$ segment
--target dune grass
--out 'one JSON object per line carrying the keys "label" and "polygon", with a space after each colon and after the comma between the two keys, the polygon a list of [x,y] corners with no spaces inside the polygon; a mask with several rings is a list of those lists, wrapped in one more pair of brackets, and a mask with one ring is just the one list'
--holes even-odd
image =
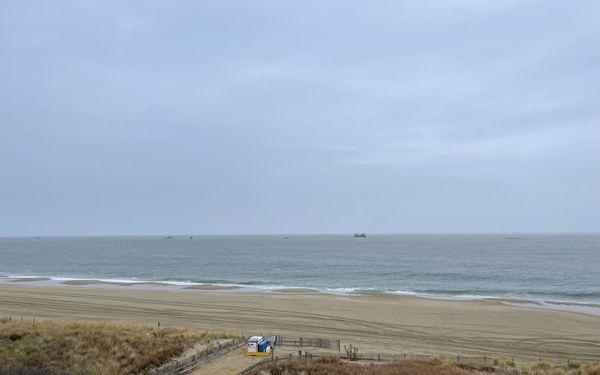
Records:
{"label": "dune grass", "polygon": [[197,343],[207,343],[215,339],[231,337],[225,334],[212,334],[202,333],[194,330],[168,327],[159,330],[155,327],[101,323],[70,323],[51,321],[36,322],[31,320],[25,321],[0,318],[0,365],[21,368],[42,368],[84,375],[89,374],[138,374],[148,369],[159,366],[171,358],[179,355]]}
{"label": "dune grass", "polygon": [[393,363],[383,364],[363,364],[354,362],[352,363],[335,359],[322,359],[324,360],[302,361],[295,361],[269,364],[250,373],[250,375],[261,375],[265,370],[271,375],[297,375],[301,374],[320,375],[428,375],[432,374],[441,375],[468,375],[473,373],[467,370],[442,364],[435,363],[428,361],[421,361],[405,360]]}
{"label": "dune grass", "polygon": [[546,362],[537,362],[525,367],[518,368],[512,360],[498,359],[493,360],[493,365],[467,363],[450,360],[442,360],[433,356],[430,360],[402,360],[390,363],[364,363],[341,360],[336,358],[304,361],[286,361],[266,364],[253,370],[249,375],[260,375],[266,373],[272,375],[323,375],[327,374],[338,375],[455,375],[479,374],[520,375],[600,375],[600,366],[596,364],[588,364],[584,366],[577,364],[572,364],[568,367],[556,367]]}

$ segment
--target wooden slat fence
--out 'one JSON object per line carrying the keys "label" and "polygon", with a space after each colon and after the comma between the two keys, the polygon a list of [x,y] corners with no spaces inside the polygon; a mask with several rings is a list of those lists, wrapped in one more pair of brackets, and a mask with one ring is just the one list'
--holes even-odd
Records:
{"label": "wooden slat fence", "polygon": [[277,346],[309,347],[330,349],[340,351],[340,340],[327,339],[323,338],[313,337],[297,337],[281,336],[277,336]]}
{"label": "wooden slat fence", "polygon": [[218,346],[213,352],[208,353],[208,352],[201,355],[193,356],[183,361],[174,360],[165,365],[164,365],[159,368],[150,370],[145,373],[147,375],[179,375],[188,374],[198,367],[208,362],[210,362],[232,351],[241,348],[245,343],[245,339],[242,337]]}
{"label": "wooden slat fence", "polygon": [[[493,360],[492,358],[485,356],[453,356],[447,355],[438,357],[424,354],[399,354],[377,353],[365,353],[359,352],[357,360],[359,361],[366,362],[390,362],[409,359],[412,360],[430,360],[437,357],[441,360],[453,360],[458,362],[473,363],[487,363]],[[347,354],[329,353],[311,353],[306,351],[300,356],[286,357],[286,359],[312,359],[329,358],[348,359]]]}

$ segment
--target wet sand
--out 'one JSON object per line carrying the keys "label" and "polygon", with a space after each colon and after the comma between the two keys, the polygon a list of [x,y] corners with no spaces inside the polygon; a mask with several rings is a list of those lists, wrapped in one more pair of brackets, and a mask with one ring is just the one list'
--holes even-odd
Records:
{"label": "wet sand", "polygon": [[113,321],[168,325],[194,327],[204,330],[223,330],[235,333],[317,336],[342,340],[342,344],[357,344],[363,352],[454,355],[505,356],[528,360],[540,358],[600,361],[600,316],[579,313],[509,305],[496,301],[446,301],[387,295],[364,295],[342,296],[305,292],[299,293],[255,293],[234,291],[144,289],[71,286],[35,286],[5,283],[0,285],[0,315],[32,317],[47,319],[99,321]]}
{"label": "wet sand", "polygon": [[17,283],[22,282],[38,282],[51,280],[49,278],[45,277],[32,277],[28,278],[19,278],[11,280],[9,281]]}
{"label": "wet sand", "polygon": [[163,283],[153,282],[142,282],[138,283],[130,282],[126,282],[122,283],[118,282],[110,282],[98,280],[68,280],[61,282],[61,284],[75,286],[103,285],[126,286],[136,286],[136,285],[140,286],[144,285],[149,286],[153,286],[162,287],[167,286]]}
{"label": "wet sand", "polygon": [[275,292],[284,293],[291,293],[306,294],[306,293],[313,294],[318,292],[314,289],[306,288],[283,288],[279,289],[276,289]]}
{"label": "wet sand", "polygon": [[183,289],[194,290],[203,290],[207,291],[212,290],[229,290],[240,289],[240,287],[234,286],[225,286],[209,284],[204,284],[200,285],[194,285],[186,287]]}

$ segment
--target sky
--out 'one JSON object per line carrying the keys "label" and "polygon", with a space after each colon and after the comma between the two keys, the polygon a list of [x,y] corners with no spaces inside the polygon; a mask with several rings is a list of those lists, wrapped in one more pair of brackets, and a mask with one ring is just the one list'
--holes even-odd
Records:
{"label": "sky", "polygon": [[331,233],[417,233],[600,232],[600,2],[539,0],[325,1],[119,1],[7,0],[0,3],[0,236],[67,235]]}

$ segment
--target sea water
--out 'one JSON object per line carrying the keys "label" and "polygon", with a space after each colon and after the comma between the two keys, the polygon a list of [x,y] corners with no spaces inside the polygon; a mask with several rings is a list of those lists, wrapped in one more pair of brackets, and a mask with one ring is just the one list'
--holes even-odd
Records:
{"label": "sea water", "polygon": [[271,291],[283,288],[308,288],[327,293],[376,293],[407,294],[433,298],[479,299],[484,298],[524,299],[535,301],[555,301],[600,304],[600,234],[551,234],[427,235],[373,235],[363,238],[354,238],[350,235],[193,236],[181,235],[170,239],[164,236],[0,238],[0,276],[43,276],[57,279],[89,279],[129,281],[158,281],[173,285],[214,284],[236,285],[251,290]]}

